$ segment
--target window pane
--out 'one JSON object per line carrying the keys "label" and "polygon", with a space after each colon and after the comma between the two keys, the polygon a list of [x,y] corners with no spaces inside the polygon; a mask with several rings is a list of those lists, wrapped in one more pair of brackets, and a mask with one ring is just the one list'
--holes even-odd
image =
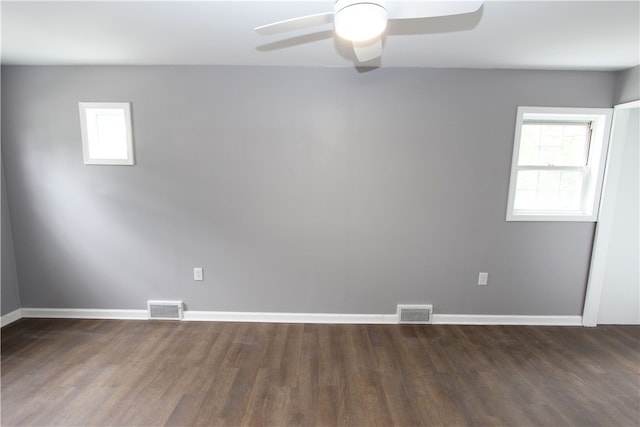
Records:
{"label": "window pane", "polygon": [[522,128],[518,164],[534,166],[583,166],[587,164],[590,127],[589,123],[523,123]]}
{"label": "window pane", "polygon": [[560,188],[562,190],[581,191],[583,177],[583,173],[579,171],[561,171]]}
{"label": "window pane", "polygon": [[514,208],[520,210],[529,210],[533,209],[536,205],[536,190],[516,190],[515,197]]}
{"label": "window pane", "polygon": [[122,102],[79,102],[80,124],[82,140],[83,158],[84,163],[88,165],[131,165],[135,164],[134,159],[131,123],[130,103]]}
{"label": "window pane", "polygon": [[516,187],[519,190],[536,190],[538,186],[538,177],[539,171],[535,170],[527,170],[518,172],[518,177]]}
{"label": "window pane", "polygon": [[87,109],[86,111],[88,130],[88,146],[90,159],[127,159],[128,152],[125,115],[123,110],[115,109]]}
{"label": "window pane", "polygon": [[554,211],[571,210],[578,210],[580,206],[580,200],[582,188],[583,172],[579,171],[549,170],[526,170],[518,172],[517,176],[514,208],[521,210],[550,210]]}
{"label": "window pane", "polygon": [[580,205],[580,191],[560,190],[558,196],[558,203],[557,210],[575,210],[579,209]]}

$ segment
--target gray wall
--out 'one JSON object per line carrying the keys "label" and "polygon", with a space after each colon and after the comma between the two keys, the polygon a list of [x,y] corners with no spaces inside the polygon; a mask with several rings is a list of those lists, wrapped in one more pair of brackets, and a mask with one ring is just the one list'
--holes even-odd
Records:
{"label": "gray wall", "polygon": [[616,104],[619,104],[633,101],[640,100],[640,65],[624,70],[619,73],[618,84],[616,98]]}
{"label": "gray wall", "polygon": [[[2,67],[2,141],[23,307],[141,309],[148,299],[183,299],[192,310],[358,313],[393,313],[397,303],[432,303],[439,314],[581,315],[594,230],[593,223],[508,223],[504,220],[517,105],[611,107],[616,93],[617,73],[423,69],[382,69],[361,73],[345,68],[172,67]],[[137,165],[133,167],[82,165],[77,101],[131,101]],[[205,281],[192,281],[193,266],[204,266]],[[489,271],[489,286],[476,286],[478,271]]]}
{"label": "gray wall", "polygon": [[1,275],[0,315],[5,315],[21,307],[15,259],[11,222],[8,208],[4,176],[4,170],[0,170],[1,210],[1,227],[0,231],[1,243],[0,251],[1,257],[0,269]]}

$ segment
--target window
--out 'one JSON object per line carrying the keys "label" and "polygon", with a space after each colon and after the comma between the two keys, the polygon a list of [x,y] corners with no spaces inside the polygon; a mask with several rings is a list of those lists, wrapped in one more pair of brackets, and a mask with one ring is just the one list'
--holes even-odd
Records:
{"label": "window", "polygon": [[80,102],[79,104],[84,163],[89,164],[122,165],[134,165],[131,124],[130,103],[106,103]]}
{"label": "window", "polygon": [[611,109],[589,109],[526,107],[518,107],[507,214],[507,221],[596,221],[611,121]]}

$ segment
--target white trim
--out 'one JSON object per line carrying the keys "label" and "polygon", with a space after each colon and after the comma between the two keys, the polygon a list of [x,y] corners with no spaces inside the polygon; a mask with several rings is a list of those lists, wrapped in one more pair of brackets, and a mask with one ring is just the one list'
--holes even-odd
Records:
{"label": "white trim", "polygon": [[397,323],[397,314],[350,314],[316,313],[304,313],[252,312],[227,312],[205,311],[184,311],[184,320],[189,321],[211,321],[234,322],[254,322],[277,323],[314,323],[337,324],[393,324]]}
{"label": "white trim", "polygon": [[[186,310],[184,316],[183,321],[253,322],[276,323],[354,324],[397,324],[397,313],[391,314],[357,314],[321,313],[238,312],[212,311],[192,311]],[[559,326],[582,326],[582,316],[541,316],[487,315],[452,314],[433,314],[433,324],[480,325],[536,325]],[[18,318],[54,318],[121,319],[147,320],[147,310],[115,310],[93,309],[56,309],[22,308]]]}
{"label": "white trim", "polygon": [[33,308],[22,308],[22,317],[27,318],[68,318],[91,319],[126,319],[135,320],[139,319],[144,320],[148,319],[148,314],[147,310],[129,310],[107,309],[75,309]]}
{"label": "white trim", "polygon": [[433,314],[433,324],[477,325],[507,325],[556,326],[582,326],[582,316],[539,316],[535,315],[529,316],[507,315],[466,315],[444,314]]}
{"label": "white trim", "polygon": [[637,101],[632,101],[621,104],[618,104],[614,106],[614,110],[623,109],[640,108],[640,100],[635,100]]}
{"label": "white trim", "polygon": [[16,321],[21,319],[23,317],[22,310],[23,309],[17,309],[12,312],[8,313],[4,315],[0,318],[0,327],[3,327],[8,325]]}
{"label": "white trim", "polygon": [[[602,192],[599,219],[596,226],[585,300],[583,311],[583,325],[589,327],[597,327],[602,290],[604,285],[607,256],[613,225],[613,218],[620,178],[621,168],[624,158],[624,152],[629,114],[629,109],[640,108],[640,100],[617,105],[614,108],[614,115],[610,138]],[[616,145],[615,140],[623,142]]]}

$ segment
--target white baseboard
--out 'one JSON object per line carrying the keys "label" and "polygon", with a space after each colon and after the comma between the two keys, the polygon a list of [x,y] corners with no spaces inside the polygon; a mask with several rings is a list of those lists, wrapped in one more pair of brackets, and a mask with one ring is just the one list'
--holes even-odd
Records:
{"label": "white baseboard", "polygon": [[249,312],[225,312],[203,311],[184,311],[184,320],[189,321],[211,321],[234,322],[254,322],[277,323],[313,323],[336,324],[393,324],[397,323],[397,314],[342,314],[320,313],[271,313]]}
{"label": "white baseboard", "polygon": [[139,320],[146,320],[148,317],[147,310],[129,310],[107,309],[54,309],[32,308],[22,308],[22,317],[27,318],[67,318],[90,319],[116,319]]}
{"label": "white baseboard", "polygon": [[6,314],[0,317],[0,327],[3,327],[12,323],[22,318],[23,317],[22,310],[23,309],[17,309],[12,312]]}
{"label": "white baseboard", "polygon": [[541,326],[545,325],[550,326],[582,326],[582,316],[540,316],[494,315],[463,315],[441,314],[433,314],[433,324],[479,325],[526,325]]}
{"label": "white baseboard", "polygon": [[[275,323],[311,323],[334,324],[397,324],[397,314],[344,314],[322,313],[276,313],[242,312],[196,311],[186,310],[184,314],[184,321],[254,322]],[[433,324],[470,325],[504,325],[567,326],[582,326],[582,316],[530,316],[433,314]],[[147,310],[116,310],[94,309],[57,309],[23,308],[17,310],[2,317],[2,327],[21,318],[68,318],[91,319],[119,319],[142,320],[148,319]]]}

